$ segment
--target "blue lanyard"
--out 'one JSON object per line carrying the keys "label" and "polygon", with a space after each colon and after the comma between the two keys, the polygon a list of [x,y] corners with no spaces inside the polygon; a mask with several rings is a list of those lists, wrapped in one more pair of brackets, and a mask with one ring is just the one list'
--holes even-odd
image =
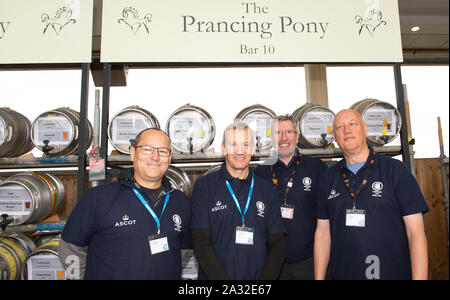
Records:
{"label": "blue lanyard", "polygon": [[247,201],[244,212],[243,214],[238,200],[234,192],[231,187],[230,183],[229,183],[227,179],[225,182],[230,193],[242,217],[242,221],[243,227],[245,227],[244,218],[245,215],[249,207],[254,186],[254,173],[252,173],[252,177],[251,184],[248,196]]}
{"label": "blue lanyard", "polygon": [[142,196],[139,192],[139,191],[134,188],[133,187],[133,191],[135,194],[150,213],[155,221],[157,225],[158,230],[157,233],[159,236],[160,232],[160,221],[168,202],[170,195],[170,193],[167,193],[165,197],[165,200],[163,208],[161,214],[160,218],[157,217],[155,213],[144,198]]}

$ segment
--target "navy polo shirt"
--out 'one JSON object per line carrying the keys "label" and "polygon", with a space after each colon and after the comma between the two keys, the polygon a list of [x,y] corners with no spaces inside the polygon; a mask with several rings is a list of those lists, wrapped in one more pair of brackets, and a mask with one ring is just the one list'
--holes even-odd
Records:
{"label": "navy polo shirt", "polygon": [[[191,229],[208,229],[211,234],[211,246],[229,277],[234,280],[257,280],[261,274],[268,257],[267,239],[269,235],[284,233],[285,229],[281,219],[281,214],[278,203],[280,195],[274,191],[271,185],[255,175],[254,188],[250,205],[245,216],[245,226],[254,229],[254,245],[235,244],[236,226],[242,226],[242,218],[224,180],[228,180],[236,196],[243,212],[245,207],[251,183],[252,174],[250,171],[247,178],[243,180],[232,177],[226,169],[224,164],[219,171],[209,174],[198,179],[195,184],[192,196],[192,210]],[[199,271],[199,279],[204,279],[204,275]]]}
{"label": "navy polo shirt", "polygon": [[379,279],[408,279],[412,278],[408,241],[403,217],[408,215],[427,212],[428,207],[416,181],[411,173],[403,163],[395,159],[376,153],[374,164],[368,182],[356,197],[356,209],[365,211],[365,227],[346,226],[346,209],[353,209],[353,201],[345,185],[341,170],[342,165],[352,188],[355,193],[366,175],[370,165],[370,154],[366,163],[355,175],[347,169],[345,159],[326,170],[320,181],[318,196],[318,219],[329,219],[331,236],[331,249],[330,264],[334,278],[339,279],[374,279],[374,274],[379,270]]}
{"label": "navy polo shirt", "polygon": [[[327,168],[326,164],[319,159],[310,157],[305,155],[301,155],[298,168],[296,164],[298,152],[296,151],[295,155],[291,160],[287,166],[279,159],[273,166],[279,188],[285,190],[288,182],[295,168],[293,184],[288,193],[286,199],[287,204],[294,205],[294,212],[293,219],[283,219],[287,232],[285,240],[286,242],[286,251],[285,262],[292,263],[305,260],[313,256],[313,249],[314,237],[316,226],[316,213],[317,207],[316,202],[316,198],[318,187],[319,177]],[[254,173],[270,182],[275,190],[279,193],[272,181],[271,165],[260,165],[255,169]],[[281,200],[278,204],[279,206],[285,201]]]}
{"label": "navy polo shirt", "polygon": [[[189,199],[180,190],[171,190],[169,200],[161,219],[161,233],[167,234],[170,251],[151,255],[148,237],[157,234],[156,222],[131,189],[135,186],[133,182],[120,179],[119,181],[99,186],[89,190],[79,201],[69,218],[62,234],[62,239],[67,242],[81,247],[88,246],[85,279],[181,279],[181,249],[189,246],[189,236],[190,206]],[[159,218],[164,202],[164,196],[154,208],[143,190],[138,189]]]}

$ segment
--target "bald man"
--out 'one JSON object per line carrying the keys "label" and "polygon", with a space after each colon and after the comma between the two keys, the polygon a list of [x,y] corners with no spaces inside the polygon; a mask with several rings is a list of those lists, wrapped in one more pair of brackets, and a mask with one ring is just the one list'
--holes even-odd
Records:
{"label": "bald man", "polygon": [[358,112],[349,109],[338,112],[334,120],[334,138],[343,152],[344,158],[324,172],[319,184],[318,199],[317,225],[315,234],[314,255],[315,279],[324,279],[328,265],[334,279],[427,279],[427,245],[424,229],[422,214],[429,210],[415,179],[403,163],[395,159],[376,153],[366,142],[368,128]]}

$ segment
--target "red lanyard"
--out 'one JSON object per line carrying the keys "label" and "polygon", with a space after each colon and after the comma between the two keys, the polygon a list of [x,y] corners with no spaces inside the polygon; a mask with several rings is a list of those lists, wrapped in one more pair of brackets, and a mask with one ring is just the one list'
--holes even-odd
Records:
{"label": "red lanyard", "polygon": [[279,187],[278,180],[274,171],[274,165],[271,165],[272,181],[275,187],[280,193],[282,196],[284,200],[285,205],[286,203],[286,201],[287,195],[290,189],[293,185],[293,179],[297,168],[300,164],[301,153],[298,153],[293,172],[292,172],[286,187],[285,191],[284,191]]}
{"label": "red lanyard", "polygon": [[375,159],[375,151],[371,151],[369,155],[370,164],[369,169],[365,177],[361,183],[356,193],[356,194],[353,192],[346,174],[344,170],[343,164],[342,162],[341,169],[342,174],[344,181],[344,183],[347,189],[349,194],[352,198],[353,202],[353,209],[355,209],[355,205],[356,197],[359,193],[365,186],[366,185],[371,174],[373,165],[374,165]]}

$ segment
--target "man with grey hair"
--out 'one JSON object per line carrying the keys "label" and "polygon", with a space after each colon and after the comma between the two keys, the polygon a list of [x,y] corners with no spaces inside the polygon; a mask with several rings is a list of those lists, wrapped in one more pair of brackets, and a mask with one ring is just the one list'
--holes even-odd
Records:
{"label": "man with grey hair", "polygon": [[235,122],[225,129],[221,148],[225,161],[220,170],[202,177],[197,180],[194,187],[192,197],[192,211],[191,228],[193,249],[200,266],[199,279],[226,279],[241,280],[276,279],[280,271],[284,256],[284,229],[279,208],[280,196],[272,189],[271,185],[251,172],[248,165],[255,150],[252,131],[245,123]]}
{"label": "man with grey hair", "polygon": [[313,249],[314,234],[316,226],[316,196],[319,178],[327,167],[320,159],[301,154],[296,147],[300,135],[297,124],[289,114],[276,117],[273,123],[272,135],[278,157],[277,161],[271,165],[259,165],[255,170],[255,174],[272,183],[273,189],[283,197],[278,204],[287,230],[286,239],[286,255],[282,271],[279,279],[292,279],[296,280],[305,279],[312,280],[314,276]]}

